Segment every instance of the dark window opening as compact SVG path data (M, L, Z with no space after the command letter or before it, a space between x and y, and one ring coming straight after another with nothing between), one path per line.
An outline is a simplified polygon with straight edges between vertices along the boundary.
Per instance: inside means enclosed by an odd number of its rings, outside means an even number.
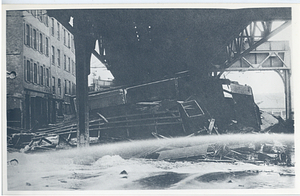
M60 37L60 25L57 21L57 38L59 41Z
M60 51L61 50L57 49L57 59L58 67L60 67Z
M25 44L29 46L30 46L30 27L27 23L26 25L25 36Z
M44 53L43 52L43 36L41 32L40 34L40 52Z
M67 68L66 65L67 67L66 62L66 55L64 55L64 70L68 69Z
M44 75L43 66L40 66L40 84L43 85L44 85Z
M66 45L66 30L64 28L64 45Z
M70 33L68 33L68 48L70 48Z
M70 73L70 65L71 67L70 63L71 65L70 59L69 57L68 60L68 70Z
M26 81L30 82L30 60L27 60L26 66L25 79Z
M46 56L49 56L49 41L47 37L46 40Z
M61 79L58 78L58 94L61 95Z
M36 44L37 38L36 31L37 30L33 29L33 39L32 37L33 41L33 48L36 49L37 49L37 42Z
M51 31L52 36L54 36L54 19L52 18Z
M52 63L54 66L55 62L55 49L53 45L52 47Z
M67 83L68 85L67 80L65 80L65 89L64 90L66 95L67 93Z
M36 83L37 83L37 79L38 75L37 70L37 65L38 64L34 63L34 78L33 82Z
M55 94L55 89L56 91L55 86L55 77L52 77L52 93Z

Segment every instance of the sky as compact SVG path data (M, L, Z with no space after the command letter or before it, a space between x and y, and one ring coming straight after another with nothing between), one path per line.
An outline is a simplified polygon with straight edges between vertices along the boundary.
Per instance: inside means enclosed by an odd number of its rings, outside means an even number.
M239 84L251 86L254 94L258 94L279 93L284 93L284 85L282 80L279 75L279 74L274 71L264 71L260 72L254 71L251 71L247 72L230 72L225 74L226 78L231 80L233 81L237 81L240 83Z

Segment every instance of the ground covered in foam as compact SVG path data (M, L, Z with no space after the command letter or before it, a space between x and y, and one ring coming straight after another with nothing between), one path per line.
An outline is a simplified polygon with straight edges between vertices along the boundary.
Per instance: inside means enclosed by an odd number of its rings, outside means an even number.
M163 140L133 141L133 142L110 144L95 146L83 149L73 149L39 153L28 154L17 152L7 153L7 187L8 191L37 191L86 190L161 190L184 189L282 189L295 187L295 167L280 166L267 163L258 165L236 161L231 163L217 162L200 162L196 160L192 160L169 161L165 160L141 158L145 152L150 152L159 148L181 148L213 143L224 144L228 143L263 142L268 143L275 142L284 145L294 146L294 136L285 134L265 134L261 135L256 134L252 135L235 135L213 136L204 136L188 138L178 138Z

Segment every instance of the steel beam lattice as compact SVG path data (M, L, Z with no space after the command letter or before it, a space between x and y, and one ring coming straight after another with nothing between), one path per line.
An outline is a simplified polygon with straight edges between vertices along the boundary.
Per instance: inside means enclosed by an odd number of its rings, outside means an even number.
M225 69L230 67L232 65L237 61L265 42L270 38L276 34L289 25L290 25L291 21L289 19L288 21L284 21L281 25L274 29L272 29L272 26L278 21L255 21L251 22L248 26L241 31L239 33L234 39L232 39L226 47L227 59L224 64L223 66ZM219 77L222 73L222 71L219 75Z
M291 94L290 79L291 71L289 49L281 48L274 50L271 46L265 50L259 49L261 45L268 41L268 39L275 35L282 30L291 24L291 20L286 20L280 21L273 20L275 21L252 21L246 28L242 29L236 37L232 39L226 47L227 60L224 62L223 66L224 70L220 71L217 76L220 77L225 71L252 71L273 70L278 73L283 81L285 90L286 119L290 119L292 111L291 106ZM272 63L275 56L278 63ZM273 28L276 24L277 23L278 27ZM278 22L282 23L278 25Z
M291 105L291 89L290 85L291 69L291 64L289 44L288 41L274 41L272 42L266 42L262 44L252 51L245 55L239 59L228 68L227 67L226 71L274 71L279 74L284 84L285 96L286 118L290 120L292 112Z

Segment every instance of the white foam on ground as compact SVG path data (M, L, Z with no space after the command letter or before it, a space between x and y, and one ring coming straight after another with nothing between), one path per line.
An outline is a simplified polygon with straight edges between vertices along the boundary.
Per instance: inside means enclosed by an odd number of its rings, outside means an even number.
M275 143L294 146L294 136L287 134L250 134L244 135L203 136L187 138L176 138L165 140L151 140L109 144L80 149L73 149L31 154L17 153L8 153L8 160L17 159L19 164L7 165L8 190L71 190L75 189L86 190L105 190L142 189L147 188L140 185L136 181L143 178L155 175L162 172L167 172L186 173L191 176L170 187L166 187L167 189L232 188L236 189L241 188L289 188L294 187L294 177L280 176L279 173L295 173L294 168L264 165L260 166L242 163L199 163L176 161L178 162L172 162L142 159L138 157L146 152L154 151L159 148L166 148L166 149L213 143L230 144L252 143L256 142ZM262 171L259 175L237 180L232 180L232 184L226 181L220 182L206 183L195 181L193 177L212 172L244 171L245 170L258 170ZM119 175L124 169L129 175Z

